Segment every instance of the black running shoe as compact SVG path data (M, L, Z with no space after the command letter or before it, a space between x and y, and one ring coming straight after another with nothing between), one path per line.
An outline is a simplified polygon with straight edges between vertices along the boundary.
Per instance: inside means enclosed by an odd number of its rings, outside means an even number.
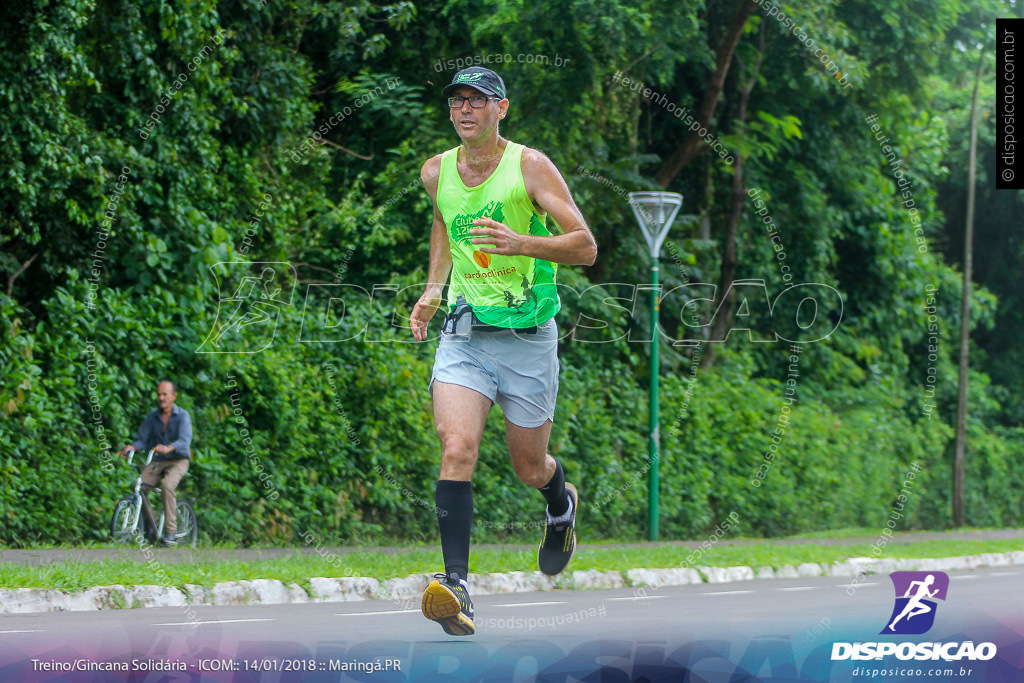
M426 588L422 598L422 612L427 619L438 622L449 635L463 636L475 634L473 606L466 589L456 577L438 573Z
M575 526L575 518L579 503L578 492L573 484L565 483L566 491L572 502L572 511L569 521L554 524L550 523L546 524L543 538L539 547L538 556L539 568L543 573L553 576L562 572L569 563L573 555L576 543Z

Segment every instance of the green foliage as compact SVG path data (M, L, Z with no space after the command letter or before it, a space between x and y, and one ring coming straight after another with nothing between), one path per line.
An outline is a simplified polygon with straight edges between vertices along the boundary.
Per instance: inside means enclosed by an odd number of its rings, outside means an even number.
M439 92L459 65L487 57L509 85L511 106L501 133L546 152L561 170L598 240L601 255L593 268L561 268L561 392L550 446L582 492L589 538L642 536L646 532L647 446L648 309L637 287L649 265L625 194L657 188L652 175L690 132L673 110L696 111L738 4L562 0L552 3L446 0L416 2L140 3L65 1L15 6L0 44L8 68L0 76L0 99L12 115L0 119L0 273L0 543L98 542L133 473L109 454L123 446L150 407L156 381L171 377L196 426L195 459L182 493L196 503L204 542L293 543L310 532L332 543L372 539L433 540L438 449L427 391L434 344L413 344L402 324L425 279L431 207L417 176L424 160L458 143ZM823 283L840 292L844 313L830 338L803 346L792 404L782 402L793 375L787 347L735 334L695 373L694 347L662 345L661 485L663 535L701 538L735 511L748 534L769 536L849 526L882 528L913 462L921 465L898 528L941 528L949 524L950 469L960 314L966 115L973 75L998 3L941 1L924 14L915 3L861 1L782 5L849 76L851 88L842 87L807 47L758 9L747 22L708 129L743 160L743 190L758 188L782 242L774 242L751 201L740 211L735 277L763 281L771 299L795 283ZM966 514L973 525L1013 524L1024 513L1019 459L1024 411L1020 355L1020 194L990 191L995 139L982 124L972 332ZM665 334L700 342L723 296L715 290L736 168L704 150L668 186L686 199L661 258L665 290L693 283L662 303ZM256 333L243 340L244 354L202 352L224 298L223 263L257 276L266 262L291 264L297 280L289 298L275 303L276 337L261 351ZM491 414L474 482L478 541L518 538L540 518L540 497L525 489L509 468L500 409ZM765 333L783 326L761 305L751 318ZM616 74L644 83L651 95L618 84ZM753 82L746 114L739 119L739 92Z

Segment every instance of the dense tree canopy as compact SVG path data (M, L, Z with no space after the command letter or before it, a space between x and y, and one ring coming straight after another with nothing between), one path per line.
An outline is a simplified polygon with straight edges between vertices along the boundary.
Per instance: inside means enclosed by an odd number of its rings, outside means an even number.
M0 539L9 544L99 539L131 472L113 457L151 407L157 381L171 376L194 420L196 461L185 483L210 540L292 542L308 529L346 543L373 535L412 539L431 533L438 450L426 388L434 345L416 344L402 324L426 277L431 206L417 176L425 158L458 144L439 91L462 65L484 64L504 76L512 103L501 134L545 152L561 170L599 243L594 267L561 269L561 390L551 447L584 493L586 535L639 536L645 528L647 312L647 258L626 193L662 189L682 193L685 202L662 253L662 534L696 536L736 511L743 534L773 535L846 526L883 526L910 465L923 466L901 524L911 529L949 526L970 96L980 59L982 69L967 470L967 523L974 525L1018 524L1024 513L1024 414L1021 193L994 189L994 17L1024 15L1015 0L831 0L824 2L613 0L433 0L395 2L39 0L10 6L0 46L7 67L0 76L0 285ZM475 480L480 538L520 537L539 506L510 472L497 409L493 411Z

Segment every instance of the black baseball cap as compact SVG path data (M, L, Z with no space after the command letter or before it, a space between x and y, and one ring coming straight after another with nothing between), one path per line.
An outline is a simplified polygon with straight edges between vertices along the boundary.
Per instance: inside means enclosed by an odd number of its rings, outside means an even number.
M443 96L448 97L453 90L461 86L467 86L472 87L487 95L505 99L507 95L505 84L499 75L492 70L477 66L473 66L462 70L455 74L451 83L443 89Z

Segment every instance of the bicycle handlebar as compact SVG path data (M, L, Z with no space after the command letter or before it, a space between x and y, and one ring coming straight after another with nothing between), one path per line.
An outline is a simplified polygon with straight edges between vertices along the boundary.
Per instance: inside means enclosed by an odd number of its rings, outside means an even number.
M156 450L151 448L148 452L146 462L142 465L144 467L151 463ZM129 465L133 464L133 460L134 456L137 451L133 449L129 451L128 462Z

